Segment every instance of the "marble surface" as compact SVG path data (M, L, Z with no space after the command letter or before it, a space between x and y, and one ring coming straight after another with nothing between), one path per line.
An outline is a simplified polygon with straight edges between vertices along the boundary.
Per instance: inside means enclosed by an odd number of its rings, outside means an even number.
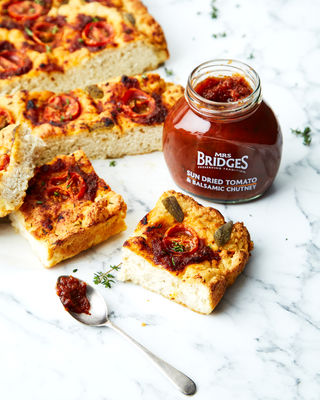
M319 294L320 200L319 124L320 2L313 0L261 0L215 1L219 18L210 18L210 1L174 0L145 0L148 6L165 30L171 54L167 66L174 74L168 78L184 85L190 71L201 62L213 58L236 58L250 63L260 73L264 95L277 114L283 130L284 150L280 171L271 190L260 200L247 204L216 207L229 219L245 222L256 245L250 263L212 315L202 316L134 285L117 282L111 290L99 287L109 306L112 320L146 346L194 379L199 387L194 399L245 400L316 400L320 398L320 298ZM175 187L160 153L118 159L115 167L110 167L108 161L95 161L94 166L114 190L122 194L128 205L128 231L50 270L43 269L26 241L14 232L7 220L0 222L0 399L49 400L58 399L123 400L184 399L137 351L111 330L78 325L62 310L54 289L57 276L70 273L78 267L77 277L92 282L94 273L120 261L120 247L138 221L153 205L162 191ZM302 139L291 134L290 128L303 128L308 125L313 131L311 147L303 146ZM216 38L211 35L223 33L227 36ZM159 71L166 76L163 67Z

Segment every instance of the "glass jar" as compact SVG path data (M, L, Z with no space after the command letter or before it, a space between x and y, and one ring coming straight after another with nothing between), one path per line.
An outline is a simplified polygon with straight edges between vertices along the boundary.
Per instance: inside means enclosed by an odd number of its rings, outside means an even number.
M205 62L193 70L189 77L185 94L170 111L164 124L163 141L163 150L165 159L170 172L176 184L186 191L196 195L216 202L227 203L236 203L248 201L258 198L271 186L279 167L282 149L282 136L278 122L271 108L262 100L260 79L257 73L248 65L238 61L221 59ZM251 93L240 100L228 102L216 102L203 97L195 90L199 84L209 77L228 77L239 76L244 78L251 88Z

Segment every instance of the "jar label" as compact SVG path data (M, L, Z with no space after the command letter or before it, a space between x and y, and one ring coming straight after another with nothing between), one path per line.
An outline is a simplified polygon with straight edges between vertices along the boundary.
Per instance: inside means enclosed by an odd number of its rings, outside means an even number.
M194 160L190 163L185 175L185 181L187 185L191 185L195 188L189 191L199 190L201 191L211 191L217 193L221 193L221 196L233 197L238 192L246 192L249 197L253 195L259 185L259 176L254 173L257 171L258 164L262 164L259 155L252 148L245 146L238 146L236 149L229 146L229 152L220 152L216 151L208 154L207 150L198 148L194 154ZM264 167L261 165L260 169Z

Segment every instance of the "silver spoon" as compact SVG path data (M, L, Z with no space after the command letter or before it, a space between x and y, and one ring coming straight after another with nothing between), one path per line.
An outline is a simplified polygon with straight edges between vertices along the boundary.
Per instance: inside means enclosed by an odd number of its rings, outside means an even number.
M86 291L86 295L90 304L90 315L83 313L75 313L67 310L70 315L78 321L86 325L99 327L100 326L107 326L119 333L129 341L137 346L160 370L181 392L187 395L193 395L196 391L196 385L190 378L172 366L156 356L143 346L111 322L108 317L108 310L104 299L97 290L96 290L91 286L87 284ZM67 276L60 276L57 281L58 283L61 278Z

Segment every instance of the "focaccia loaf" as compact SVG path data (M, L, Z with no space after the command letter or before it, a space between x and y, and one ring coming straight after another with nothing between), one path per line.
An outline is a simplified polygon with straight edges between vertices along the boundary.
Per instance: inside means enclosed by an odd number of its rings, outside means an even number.
M20 209L9 215L14 227L24 236L28 239L32 247L45 267L52 267L61 261L71 257L103 241L125 229L126 205L121 196L112 191L108 185L96 174L90 162L82 150L68 156L61 156L57 157L49 163L37 168L35 175L30 182L28 192Z
M156 68L168 58L167 45L161 28L139 0L62 0L5 1L0 1L0 94L11 93L20 90L48 90L60 92L101 82L122 74L132 75Z
M234 282L236 278L243 270L249 258L250 252L253 246L248 232L243 223L229 223L226 227L224 217L214 208L202 206L190 197L173 191L168 191L161 196L156 205L139 223L133 235L123 244L123 257L122 266L118 276L120 280L133 282L186 306L199 313L208 314L216 307L225 292L226 288ZM170 198L171 204L177 202L180 213L170 213L163 202ZM223 231L224 242L216 232L219 228Z
M22 203L26 193L29 179L33 177L36 162L40 154L44 147L44 145L41 139L30 134L30 130L27 125L11 124L0 131L0 217L4 217L11 212L19 208ZM7 117L0 114L0 121Z
M179 85L166 82L156 74L130 76L125 75L98 85L91 85L84 89L77 89L60 94L56 94L49 91L35 92L21 91L12 95L0 96L0 112L7 114L6 124L15 121L28 123L33 134L41 139L47 144L41 155L40 163L46 162L59 154L68 154L82 148L89 158L112 158L130 154L140 154L162 149L162 134L163 122L169 110L183 94L183 88Z

